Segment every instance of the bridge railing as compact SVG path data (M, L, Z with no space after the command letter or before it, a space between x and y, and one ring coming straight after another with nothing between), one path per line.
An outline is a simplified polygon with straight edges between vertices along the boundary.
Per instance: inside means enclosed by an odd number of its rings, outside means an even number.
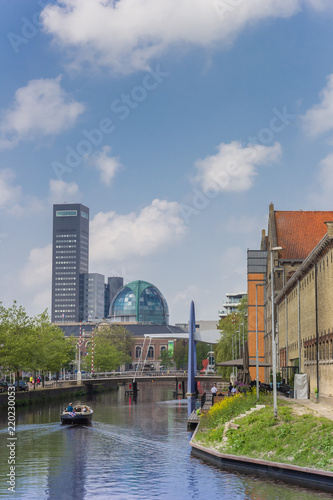
M155 371L151 370L149 371L143 371L136 375L136 378L140 378L140 376L157 377L164 377L170 376L174 377L181 376L187 376L187 370L171 371L173 370L163 371ZM86 378L106 378L117 377L122 378L127 377L132 378L135 376L135 372L133 369L132 371L114 372L101 372L95 373L91 376Z

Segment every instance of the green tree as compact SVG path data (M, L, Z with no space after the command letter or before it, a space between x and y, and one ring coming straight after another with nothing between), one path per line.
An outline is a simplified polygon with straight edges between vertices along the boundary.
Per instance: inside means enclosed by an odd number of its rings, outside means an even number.
M118 368L121 364L130 363L131 361L131 357L132 337L126 328L118 325L104 325L99 327L94 336L94 371L112 371ZM90 370L92 357L92 347L90 346L88 353L84 360L83 365L86 370Z
M174 365L173 358L173 354L169 351L166 349L165 349L161 351L161 356L160 354L159 360L161 360L161 366L167 369Z
M208 352L212 350L211 348L211 344L209 344L202 342L197 342L196 347L197 371L198 369L199 371L203 369L202 361L208 358Z
M36 377L36 372L41 370L44 384L44 373L48 372L59 372L62 367L66 367L75 357L75 353L76 343L74 338L65 338L62 330L58 327L52 324L46 310L34 318L34 326L31 338L29 358L29 367L34 373L34 380Z
M242 344L243 326L242 324L244 320L244 336L247 341L247 298L243 298L238 307L236 313L227 315L227 316L219 321L218 328L221 332L221 336L219 341L216 345L214 350L216 362L221 362L231 360L233 359L232 345L233 341L236 342L237 358L239 357L239 330L241 337L241 346ZM232 371L232 367L218 367L218 373L226 378L230 377ZM234 351L234 358L236 357L236 353ZM235 344L234 349L235 351Z
M6 309L1 303L0 306L0 365L4 371L16 373L16 380L19 381L19 371L29 369L29 347L31 343L31 338L34 326L33 321L27 314L24 308L20 306L14 301L13 306Z
M184 340L179 340L174 343L173 361L174 360L177 369L187 369L188 361L188 342Z
M75 356L74 343L65 339L62 330L51 323L46 311L34 318L29 317L22 306L18 306L14 300L13 306L7 309L0 304L0 342L1 346L0 355L0 365L4 371L11 372L16 372L16 379L19 379L19 371L23 370L36 372L55 371L59 371L61 367L66 365Z

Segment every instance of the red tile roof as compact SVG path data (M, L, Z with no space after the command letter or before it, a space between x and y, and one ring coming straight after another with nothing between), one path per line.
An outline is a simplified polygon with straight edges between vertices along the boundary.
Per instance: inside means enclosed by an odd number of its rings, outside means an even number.
M327 232L325 221L333 221L333 211L274 211L278 246L283 247L283 250L279 253L279 257L283 259L305 259L308 255L315 247Z

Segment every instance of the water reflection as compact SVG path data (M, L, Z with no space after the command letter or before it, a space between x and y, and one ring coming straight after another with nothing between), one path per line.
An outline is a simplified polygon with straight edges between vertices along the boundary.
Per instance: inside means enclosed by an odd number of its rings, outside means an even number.
M0 494L6 498L19 499L85 500L90 499L180 499L211 498L226 499L277 500L315 500L331 496L278 484L224 471L192 456L188 445L189 437L186 424L190 402L186 399L173 398L171 389L151 385L145 388L141 385L136 404L131 396L126 396L124 386L118 392L106 393L93 398L90 403L94 410L94 420L92 426L60 426L60 413L65 405L57 404L20 410L18 419L17 472L16 495L9 494L6 489L6 475L8 471L7 457L2 454L0 458L1 485ZM2 450L6 449L7 430L3 420L0 432L0 442Z

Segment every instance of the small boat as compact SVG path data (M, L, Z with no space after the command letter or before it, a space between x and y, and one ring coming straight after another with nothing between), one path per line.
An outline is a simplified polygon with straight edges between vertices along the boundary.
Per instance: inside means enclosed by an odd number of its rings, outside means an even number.
M93 410L89 406L85 405L77 405L73 407L73 411L69 411L65 410L61 413L61 424L87 424L91 422L93 417Z

